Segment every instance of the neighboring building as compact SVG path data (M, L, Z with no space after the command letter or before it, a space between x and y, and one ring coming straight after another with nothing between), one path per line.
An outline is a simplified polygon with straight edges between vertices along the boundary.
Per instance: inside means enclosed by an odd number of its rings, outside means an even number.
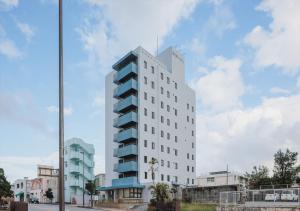
M242 174L226 171L219 171L217 172L211 172L207 175L197 177L197 186L185 188L183 192L184 199L187 200L197 202L219 202L220 192L229 191L246 191L247 179Z
M85 184L90 180L94 180L94 154L95 152L93 144L88 144L82 140L78 138L73 138L66 141L65 146L64 159L65 157L65 200L67 203L78 204L83 204L83 190L85 190ZM85 192L84 199L85 197L84 203L88 205L90 196Z
M34 178L36 179L29 180L31 181L30 194L30 199L36 201L36 200L40 202L41 203L43 203L45 201L43 185L43 179L39 178Z
M117 201L128 201L132 200L149 201L151 197L149 187L154 181L184 186L195 185L196 144L195 131L196 126L195 93L185 82L184 59L178 51L171 47L167 49L155 57L141 47L130 52L113 65L113 71L106 76L106 106L105 110L106 128L106 187L101 189L107 191L108 199ZM153 157L159 162L155 166L155 170L153 179L150 169L149 162Z
M99 173L101 174L97 174L95 177L95 184L98 191L97 201L98 200L104 200L105 198L105 192L100 190L102 186L103 188L105 185L105 174L103 173Z
M37 172L38 170L38 175L37 175L39 179L42 179L43 194L45 195L47 190L50 188L51 188L54 198L53 197L52 202L58 202L58 182L59 170L54 168L53 167L53 166L42 165L38 165ZM43 196L42 202L48 202L50 201L46 198L48 197Z
M14 199L16 201L24 201L28 202L30 197L30 195L31 181L27 178L29 177L24 177L23 179L19 179L15 181L13 185Z

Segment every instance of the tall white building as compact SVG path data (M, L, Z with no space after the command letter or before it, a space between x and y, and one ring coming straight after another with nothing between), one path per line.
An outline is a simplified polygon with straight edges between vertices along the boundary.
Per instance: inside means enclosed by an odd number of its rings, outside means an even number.
M196 126L195 103L195 93L185 82L184 59L178 51L171 47L155 57L141 47L130 52L113 65L113 70L106 77L106 174L106 187L101 189L106 191L109 199L124 201L131 199L149 201L150 197L149 184L160 182L171 184L178 184L183 186L195 184L196 145L195 130ZM153 179L149 162L153 157L159 162L154 166L155 172Z

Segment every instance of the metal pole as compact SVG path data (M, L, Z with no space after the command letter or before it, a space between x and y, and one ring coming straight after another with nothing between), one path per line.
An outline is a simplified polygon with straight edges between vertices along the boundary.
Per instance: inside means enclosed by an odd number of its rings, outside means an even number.
M63 12L63 7L62 9L63 4L62 0L59 0L59 211L65 211L64 186L64 102L63 71L63 16L62 18Z
M84 151L80 152L83 154L83 206L85 206L85 189L84 176Z

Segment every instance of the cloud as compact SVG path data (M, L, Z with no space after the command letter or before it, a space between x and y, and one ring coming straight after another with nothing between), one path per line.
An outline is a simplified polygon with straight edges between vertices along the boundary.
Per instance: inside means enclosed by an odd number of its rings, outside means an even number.
M101 95L97 95L93 100L92 106L95 107L101 107L105 105L105 97Z
M294 96L267 98L258 106L251 108L237 108L232 110L219 113L210 114L198 113L197 118L197 166L201 166L201 170L197 170L202 173L210 171L223 170L226 168L226 164L229 164L230 169L245 171L251 169L253 165L265 164L272 168L273 160L273 154L280 148L284 149L288 148L293 151L300 152L300 146L299 138L300 134L300 110L298 109L300 105L300 93Z
M290 92L291 91L278 87L272 87L270 91L272 94L289 94Z
M29 25L27 23L16 20L15 20L17 27L21 32L22 33L23 33L28 43L29 42L30 42L32 38L35 34L33 27L32 27Z
M54 105L46 107L47 111L51 113L57 113L59 112L59 108L56 106L52 106ZM64 114L65 116L69 116L73 114L74 110L72 107L65 107L64 110Z
M88 64L92 66L96 65L102 67L105 71L105 73L109 71L112 64L117 57L131 49L133 49L140 45L152 52L155 51L157 35L159 38L159 44L161 45L166 37L182 19L189 17L198 2L197 0L179 0L171 3L168 1L161 1L157 0L144 2L144 1L108 1L85 0L85 2L93 7L94 11L90 16L85 19L81 26L77 27L76 30L79 34L84 48L88 55Z
M241 61L238 59L227 59L221 56L217 56L210 60L208 69L212 70L205 75L197 79L193 80L191 84L192 88L196 91L197 100L207 109L215 111L221 111L242 105L241 104L239 97L243 95L245 91L245 86L242 79L240 72Z
M8 10L18 6L19 2L18 0L0 0L0 9L4 10Z
M248 34L244 37L244 42L252 48L254 49L255 62L258 66L265 67L274 65L274 66L282 68L284 72L294 74L300 71L300 61L299 57L300 53L300 29L299 25L300 15L300 1L296 0L288 0L284 1L278 0L265 0L260 3L256 9L268 13L272 17L272 21L267 29L262 26L258 25Z
M0 37L0 54L1 54L5 56L10 59L17 59L22 58L22 52L17 47L14 43L14 42L8 39L4 39L3 41Z
M24 177L35 178L37 177L37 166L38 164L55 166L53 167L57 168L58 166L58 160L59 156L58 151L50 154L46 156L2 156L0 154L0 166L4 169L8 179L10 182L14 182L16 179L20 179ZM22 172L21 174L19 173Z

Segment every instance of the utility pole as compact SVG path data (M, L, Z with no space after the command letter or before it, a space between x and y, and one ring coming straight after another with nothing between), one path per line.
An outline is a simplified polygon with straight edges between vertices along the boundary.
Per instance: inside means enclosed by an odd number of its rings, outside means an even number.
M63 4L62 0L59 0L59 211L65 211L64 186L64 89L63 84L64 86L63 79L63 16L63 7L62 9Z
M84 151L83 151L79 153L82 153L83 157L83 168L82 166L83 170L83 206L85 206L85 188L84 175Z

